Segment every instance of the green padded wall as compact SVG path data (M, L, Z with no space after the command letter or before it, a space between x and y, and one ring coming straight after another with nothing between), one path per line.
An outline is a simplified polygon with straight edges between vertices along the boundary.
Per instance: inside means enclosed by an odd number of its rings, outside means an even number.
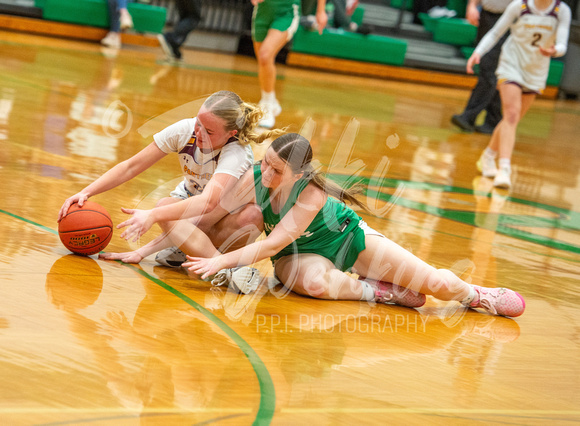
M561 81L562 76L564 67L564 63L561 61L552 59L550 62L550 66L546 84L550 86L559 86Z
M142 32L161 33L165 25L166 19L166 9L162 7L135 3L129 3L128 10L132 17L135 31Z
M470 46L474 44L477 33L477 27L473 26L463 19L451 18L447 19L440 19L436 21L435 29L433 33L433 41L460 46Z
M108 28L109 26L108 8L106 0L46 0L43 12L43 18L49 20Z
M294 38L292 50L298 52L361 61L395 65L402 65L405 57L407 45L405 41L398 40L382 36L372 35L365 36L360 34L334 29L325 29L322 35L299 28Z
M109 28L109 23L108 4L107 0L42 0L44 4L43 13L43 19L105 28ZM165 25L166 17L166 9L162 7L138 3L129 3L128 9L133 19L134 25L134 30L138 32L144 32L161 33Z

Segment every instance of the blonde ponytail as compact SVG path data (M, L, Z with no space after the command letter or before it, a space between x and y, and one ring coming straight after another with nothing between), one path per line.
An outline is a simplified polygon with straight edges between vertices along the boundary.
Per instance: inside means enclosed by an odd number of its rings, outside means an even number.
M264 113L258 105L245 102L235 93L230 91L220 91L209 96L203 104L207 110L224 121L226 131L237 130L237 139L241 145L247 145L253 142L259 144L269 138L274 138L284 134L285 131L277 129L259 133L257 130L259 123Z

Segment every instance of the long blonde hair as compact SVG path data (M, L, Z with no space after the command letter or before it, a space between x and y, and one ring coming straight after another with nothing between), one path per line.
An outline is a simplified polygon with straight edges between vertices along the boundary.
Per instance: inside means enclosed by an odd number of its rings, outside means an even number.
M313 157L312 149L308 140L299 134L293 133L288 133L275 139L270 146L282 160L288 164L294 173L303 173L303 178L308 180L326 193L342 201L357 205L366 211L369 211L367 206L355 197L364 190L363 185L357 184L344 188L330 180L325 178L322 174L314 169L311 162Z
M259 133L256 130L261 119L264 113L257 105L245 102L234 92L223 90L214 93L207 98L203 105L211 113L225 121L225 127L227 131L237 130L236 137L241 145L247 145L253 142L259 144L268 138L275 137L282 135L285 131L276 129Z

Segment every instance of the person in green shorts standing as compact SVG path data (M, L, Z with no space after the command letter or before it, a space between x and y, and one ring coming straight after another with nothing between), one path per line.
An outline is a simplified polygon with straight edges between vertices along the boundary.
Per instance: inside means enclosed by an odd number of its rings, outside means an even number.
M252 18L252 37L256 58L258 62L258 72L261 94L260 106L265 112L264 116L259 125L269 129L274 126L276 117L281 113L281 107L276 97L275 89L276 75L276 57L280 51L292 38L298 28L300 16L300 0L250 0L254 6ZM328 19L325 10L326 0L317 0L317 8L316 17L319 33L325 28Z

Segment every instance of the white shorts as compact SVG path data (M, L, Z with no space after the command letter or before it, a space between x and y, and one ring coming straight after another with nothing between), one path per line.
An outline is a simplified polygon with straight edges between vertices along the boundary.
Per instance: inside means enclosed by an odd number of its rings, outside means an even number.
M370 227L365 221L361 219L359 223L359 227L364 231L365 236L371 235L375 235L386 238L384 235Z
M182 199L187 199L192 196L197 195L192 193L187 189L185 185L185 181L181 181L170 194L171 197Z

